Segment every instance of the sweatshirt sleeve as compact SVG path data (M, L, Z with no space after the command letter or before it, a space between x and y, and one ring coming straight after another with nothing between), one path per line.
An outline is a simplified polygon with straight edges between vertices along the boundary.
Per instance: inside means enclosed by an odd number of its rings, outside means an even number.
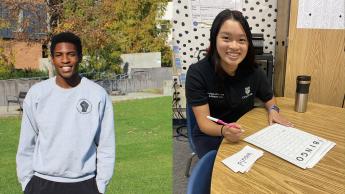
M112 177L115 163L115 137L114 120L113 107L110 98L107 96L104 104L102 110L103 108L101 119L101 123L100 127L99 134L96 138L97 150L97 168L96 181L99 192L105 193L106 187Z
M28 93L26 98L23 103L23 112L21 126L19 142L16 158L17 172L17 176L24 192L26 186L32 177L34 172L33 171L33 156L36 142L38 134L38 129L34 117L33 111L33 107Z

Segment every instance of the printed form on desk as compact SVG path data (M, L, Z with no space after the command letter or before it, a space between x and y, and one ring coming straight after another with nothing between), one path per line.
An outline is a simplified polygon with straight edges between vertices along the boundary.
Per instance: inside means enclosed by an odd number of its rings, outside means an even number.
M261 148L269 152L286 160L299 167L304 169L311 168L321 160L328 151L337 144L322 138L292 127L288 127L278 124L274 124L263 129L249 136L244 139L245 141Z

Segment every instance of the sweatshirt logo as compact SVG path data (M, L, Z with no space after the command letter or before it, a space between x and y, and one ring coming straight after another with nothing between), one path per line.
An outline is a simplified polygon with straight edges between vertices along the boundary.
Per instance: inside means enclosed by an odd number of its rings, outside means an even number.
M80 99L78 103L77 104L77 109L79 113L84 114L90 113L92 109L92 106L90 102L86 99Z

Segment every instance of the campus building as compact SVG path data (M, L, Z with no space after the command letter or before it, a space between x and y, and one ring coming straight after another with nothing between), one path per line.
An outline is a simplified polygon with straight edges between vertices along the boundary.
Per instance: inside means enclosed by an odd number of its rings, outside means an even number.
M42 61L42 58L47 58L47 47L45 43L47 36L47 13L44 2L45 1L41 0L34 5L22 3L18 7L18 9L13 9L10 4L2 1L0 3L0 22L3 24L0 28L0 40L2 45L0 46L4 48L4 53L13 63L16 69L44 69Z

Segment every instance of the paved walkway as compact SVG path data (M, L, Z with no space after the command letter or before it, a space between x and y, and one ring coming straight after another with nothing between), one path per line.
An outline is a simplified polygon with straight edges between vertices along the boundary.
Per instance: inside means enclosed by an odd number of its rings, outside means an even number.
M135 93L129 93L125 95L117 96L111 96L112 101L115 102L129 100L141 99L150 98L162 97L164 95L160 94L143 92L137 92ZM21 114L21 112L19 110L19 106L11 104L9 107L8 112L7 110L7 106L0 106L0 117L12 116L16 116Z
M11 116L13 116L20 115L19 106L10 105L8 111L7 110L7 106L0 106L0 117Z
M135 93L129 93L125 95L113 96L111 96L112 101L115 102L127 100L132 100L139 99L152 98L161 97L165 95L154 93L141 92L137 92Z

